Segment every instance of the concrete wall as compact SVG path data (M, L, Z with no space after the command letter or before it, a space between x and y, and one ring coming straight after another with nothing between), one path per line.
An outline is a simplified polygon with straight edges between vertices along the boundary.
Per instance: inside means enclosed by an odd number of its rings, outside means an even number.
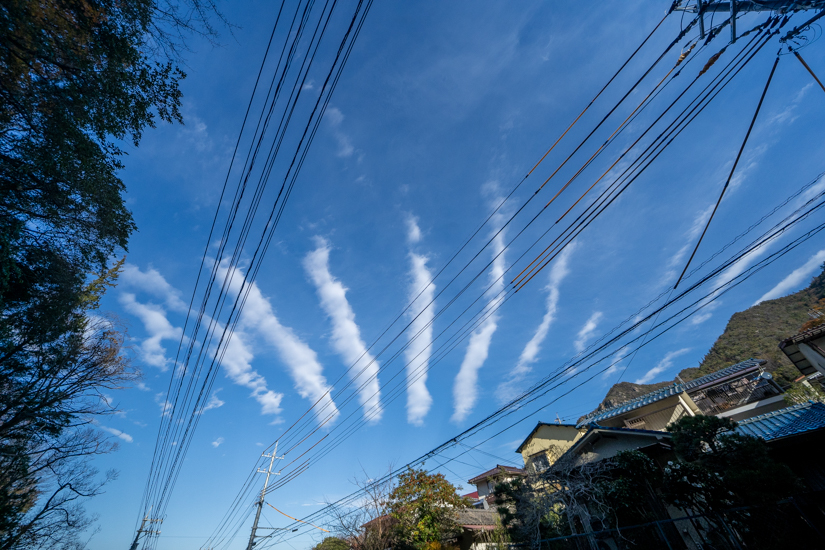
M653 437L640 435L632 435L625 433L618 436L603 432L599 435L598 439L581 451L579 462L583 463L595 461L613 457L621 451L637 449L651 445L655 443L657 439Z
M586 431L586 429L579 429L571 426L551 425L541 425L528 443L523 446L521 452L526 469L533 456L533 460L541 453L546 457L545 460L550 464L558 457L553 455L559 455L572 446Z

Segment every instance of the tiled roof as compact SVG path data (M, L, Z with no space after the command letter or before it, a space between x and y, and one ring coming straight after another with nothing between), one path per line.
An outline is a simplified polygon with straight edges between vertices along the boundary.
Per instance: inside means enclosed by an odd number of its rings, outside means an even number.
M800 345L805 344L812 348L815 352L825 356L825 352L817 345L815 341L819 340L825 336L825 325L821 325L800 333L780 342L779 347L794 364L803 375L810 375L818 372L817 367L812 364L807 355L800 350Z
M807 341L825 335L825 324L819 325L810 329L799 333L780 342L779 347L782 349L789 345Z
M478 491L475 491L461 496L464 498L467 498L475 501L479 499Z
M755 417L740 422L734 432L746 435L751 435L769 441L825 428L825 405L818 402L807 402Z
M678 395L721 380L732 375L743 373L748 370L752 370L765 363L764 360L749 359L685 383L675 383L671 385L641 396L604 410L588 414L578 422L577 427L599 422L668 398L669 397Z
M525 473L524 469L509 466L497 465L496 467L473 478L468 481L469 483L474 484L479 481L483 481L489 478L504 474L519 475L524 475Z
M457 522L464 527L470 528L487 527L495 527L499 518L499 514L494 510L488 510L469 508L457 510L458 515Z

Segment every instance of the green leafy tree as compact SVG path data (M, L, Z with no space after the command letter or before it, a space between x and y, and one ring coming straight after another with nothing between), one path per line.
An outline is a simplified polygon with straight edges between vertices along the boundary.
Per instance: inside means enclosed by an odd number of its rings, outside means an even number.
M778 505L780 500L801 490L800 483L787 466L772 459L764 440L731 432L737 424L729 419L710 416L683 417L667 428L673 435L674 449L681 460L670 463L665 469L663 479L663 498L669 503L692 513L706 515L703 525L704 537L712 544L728 545L730 529L735 530L749 548L766 548L795 547L792 534L781 526L790 524L795 517L795 510L787 510ZM738 513L726 511L736 508L765 506L770 515L770 521L766 521L756 514L760 508Z
M456 509L469 507L470 501L457 494L456 489L442 474L430 474L425 470L411 468L398 476L398 484L390 495L390 505L391 515L397 522L396 526L399 544L413 549L438 548L443 544L453 540L459 535L461 529L457 522Z
M667 427L672 436L674 450L681 460L671 464L665 469L664 482L665 498L672 504L706 514L736 506L767 504L774 503L800 489L799 482L787 466L772 459L769 455L767 446L763 440L733 432L736 422L726 418L699 415L692 417L685 417Z
M819 326L825 324L825 298L821 298L818 302L812 309L815 313L816 312L819 316L808 321L801 326L800 332L812 329Z
M144 131L160 121L181 122L179 53L191 32L214 38L212 0L53 0L45 2L6 0L0 8L0 486L0 548L47 546L55 548L72 544L74 534L89 524L79 502L99 492L102 482L93 473L88 457L114 449L94 426L95 417L112 411L100 392L129 382L135 373L121 355L124 334L120 326L93 313L105 289L114 283L119 265L108 265L114 254L126 249L135 224L124 200L125 187L118 174L123 168L123 143L138 144ZM90 283L90 273L102 274Z
M783 398L786 404L790 406L805 403L812 401L825 402L825 392L804 380L802 381L793 383L790 387L786 389Z
M331 537L326 537L319 543L312 548L312 550L349 550L350 546L348 542L341 538L333 536L329 536Z

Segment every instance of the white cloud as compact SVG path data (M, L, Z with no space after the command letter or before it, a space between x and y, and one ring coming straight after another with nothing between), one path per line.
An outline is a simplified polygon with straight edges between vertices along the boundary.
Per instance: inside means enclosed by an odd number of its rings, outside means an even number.
M169 322L164 308L155 304L138 302L134 294L127 292L122 292L119 297L119 301L126 311L139 318L149 336L139 343L139 351L142 361L163 371L167 371L171 360L166 357L166 350L161 343L165 340L170 340L174 342L181 341L182 329L174 326Z
M224 438L222 437L218 437L215 441L211 442L211 445L215 448L219 447L224 441Z
M501 231L493 238L491 251L494 259L488 276L490 287L487 292L488 300L483 314L486 318L481 323L471 334L465 355L454 383L454 412L451 419L455 422L461 422L469 415L477 399L478 391L477 385L478 379L478 373L487 358L492 337L497 329L498 315L493 312L501 300L505 285L503 277L505 271L504 236L505 232ZM493 234L503 225L503 215L500 210L493 218ZM493 200L497 206L503 199L497 197ZM488 184L484 186L492 189L492 184Z
M247 343L247 335L237 329L226 344L226 348L222 363L225 373L234 383L252 389L251 395L261 406L261 414L280 414L281 410L280 405L283 395L268 389L266 379L251 367L251 362L254 357ZM215 331L223 331L222 327L218 326Z
M341 131L340 127L345 117L338 108L333 107L327 109L324 116L328 121L333 130L333 134L339 146L337 156L344 158L352 156L355 150L348 135Z
M171 415L173 404L168 401L165 397L165 395L163 392L155 393L155 402L159 405L161 412L161 416L167 416Z
M616 352L613 357L610 365L605 371L602 375L603 379L608 377L619 370L621 362L626 358L629 353L629 346L624 346Z
M821 193L825 190L825 177L819 179L816 183L809 188L796 200L797 206L801 206L815 198Z
M576 341L574 342L574 346L577 352L580 353L584 350L588 341L593 335L603 315L602 311L595 311L578 332Z
M383 413L380 399L380 387L378 378L379 364L368 351L360 335L360 330L355 321L355 315L346 297L346 289L341 282L333 277L329 269L329 256L330 248L328 242L320 237L315 237L317 249L306 255L303 263L305 269L316 288L322 308L330 319L332 326L332 346L348 366L359 393L359 400L364 409L364 416L372 422L379 421Z
M214 144L209 134L207 126L205 122L190 111L185 115L186 119L186 124L180 128L181 134L186 137L189 142L193 144L196 150L200 153L204 153L214 148Z
M754 305L758 304L763 301L770 300L784 296L798 289L802 284L807 283L807 279L825 262L825 249L814 254L803 266L796 269L775 286L756 301Z
M411 252L409 253L410 263L410 275L409 298L413 303L406 313L411 322L408 334L411 341L405 351L407 366L407 417L410 424L421 425L432 404L432 398L426 387L428 365L431 354L432 332L433 334L432 322L434 315L434 300L435 287L431 282L432 277L427 265L428 257ZM408 239L411 244L420 240L420 231L413 217L408 217Z
M783 110L771 117L769 121L770 124L783 124L787 122L792 123L798 118L796 111L799 103L806 94L813 86L814 82L811 82L802 87L790 103L786 103Z
M419 221L416 216L408 215L406 219L407 231L407 240L410 245L416 244L420 241L421 237L421 232L417 222Z
M145 272L140 270L136 265L126 263L119 277L120 287L130 287L162 299L168 308L177 311L187 311L187 306L180 297L180 292L169 284L161 274L153 268L148 268Z
M638 384L645 384L651 381L662 372L671 368L673 364L673 360L691 350L689 348L685 348L667 353L663 359L654 367L651 369L640 378L634 382Z
M767 252L772 243L779 239L782 235L776 235L758 246L744 255L719 275L714 284L713 291L698 305L702 312L692 316L691 321L693 325L701 324L712 317L712 312L721 305L721 301L717 299L711 302L719 294L724 291L724 287L750 267L750 265L762 255Z
M203 414L207 411L218 408L224 405L226 403L217 397L217 393L222 389L217 389L219 390L214 391L206 403L200 411L199 414Z
M576 245L573 243L564 249L554 262L548 276L546 306L546 311L541 322L537 328L533 336L523 349L516 366L511 372L507 381L500 385L497 391L500 401L508 401L516 396L516 386L532 369L531 365L538 359L538 354L552 324L555 319L559 300L561 283L569 273L569 259Z
M663 284L673 284L676 278L684 268L684 264L687 258L687 253L692 250L700 234L712 212L715 204L710 204L707 208L698 212L690 228L684 235L685 243L670 259L667 264L667 270L663 279Z
M102 425L98 423L98 427L103 430L129 443L133 443L133 437L130 435L120 430Z
M338 415L338 411L330 395L331 389L323 375L323 368L314 351L294 333L292 329L281 324L274 312L270 301L261 292L257 284L253 283L248 289L248 293L240 324L247 333L255 332L270 345L274 348L288 369L299 395L313 403L319 402L315 414L320 418L334 417ZM245 277L239 270L235 270L232 276L232 291L239 292ZM222 268L218 270L222 278L226 275L226 269ZM274 400L271 395L267 399Z

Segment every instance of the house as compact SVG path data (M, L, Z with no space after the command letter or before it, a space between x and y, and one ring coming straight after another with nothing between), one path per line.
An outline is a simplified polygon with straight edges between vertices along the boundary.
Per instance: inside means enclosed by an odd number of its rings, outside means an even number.
M632 450L638 450L655 459L665 457L659 461L662 465L672 457L670 441L671 437L670 432L616 427L607 427L592 425L587 427L585 433L562 456L571 460L573 464L580 465L585 463L594 462L614 457L621 451Z
M818 373L825 375L825 325L820 325L780 342L779 347L794 364L802 374L807 375Z
M525 470L530 472L541 471L549 467L587 431L573 424L549 423L539 422L526 438L515 451L522 455Z
M494 545L490 534L501 524L499 515L495 510L489 509L485 509L468 508L458 510L457 522L462 527L462 532L457 542L459 550L481 550Z
M825 490L825 467L820 459L825 453L825 404L811 401L741 421L735 430L737 433L758 437L766 441L771 455L774 459L787 465L799 477L804 481L809 491L818 491Z
M464 496L472 499L472 495L475 495L474 508L490 509L495 500L494 495L496 484L525 476L525 471L519 468L501 465L496 465L496 467L476 476L467 482L476 486L477 491Z
M679 382L609 408L595 411L581 418L575 427L579 428L592 424L607 427L623 427L664 432L667 426L686 415L694 416L700 414L727 417L736 421L784 408L783 391L763 368L764 360L750 359L687 382Z

